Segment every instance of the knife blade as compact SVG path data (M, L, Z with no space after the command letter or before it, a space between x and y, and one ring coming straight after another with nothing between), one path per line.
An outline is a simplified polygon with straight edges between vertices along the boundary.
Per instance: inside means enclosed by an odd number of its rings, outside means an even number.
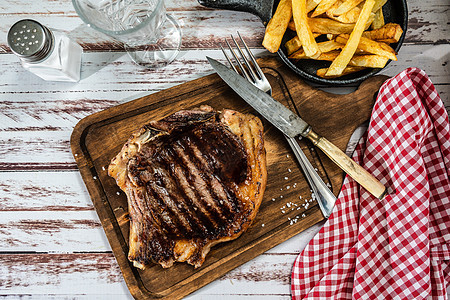
M207 56L208 61L221 78L244 100L257 111L273 125L286 135L293 138L300 135L309 139L320 149L337 165L370 193L381 200L386 194L386 187L372 175L346 155L343 151L323 137L314 132L310 125L279 102L249 82L244 78L221 63Z

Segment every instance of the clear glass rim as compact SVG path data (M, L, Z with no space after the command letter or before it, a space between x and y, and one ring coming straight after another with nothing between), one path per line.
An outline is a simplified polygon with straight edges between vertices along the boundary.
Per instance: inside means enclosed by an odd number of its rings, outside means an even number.
M85 15L78 3L78 0L72 0L72 3L76 12L81 19L86 24L90 27L101 32L110 36L126 35L138 31L147 25L150 21L154 19L156 14L159 10L161 5L163 5L164 1L165 0L158 0L158 2L155 8L149 17L145 19L146 20L135 27L130 29L129 29L117 31L108 30L97 26L90 21Z

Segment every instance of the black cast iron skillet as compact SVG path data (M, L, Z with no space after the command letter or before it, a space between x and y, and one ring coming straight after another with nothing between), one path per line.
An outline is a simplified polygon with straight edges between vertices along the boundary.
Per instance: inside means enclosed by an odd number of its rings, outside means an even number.
M288 29L283 38L282 45L277 53L284 63L300 76L305 79L313 82L328 85L344 85L358 83L379 72L382 69L367 69L337 78L329 79L321 78L316 75L316 71L321 68L329 67L331 63L326 61L302 60L295 62L288 59L286 50L284 46L285 42L294 37L295 33ZM260 18L265 26L275 11L278 4L279 0L197 0L200 4L206 7L246 12L252 13ZM383 12L386 23L398 23L403 29L403 33L398 43L390 45L398 53L404 39L407 27L408 17L407 5L406 0L388 0L383 7Z

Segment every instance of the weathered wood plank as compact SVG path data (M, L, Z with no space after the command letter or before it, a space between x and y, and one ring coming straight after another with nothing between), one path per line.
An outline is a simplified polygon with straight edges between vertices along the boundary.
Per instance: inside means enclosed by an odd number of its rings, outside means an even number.
M112 254L106 253L82 253L78 254L0 254L0 280L1 294L23 294L26 287L26 294L43 294L58 295L62 294L107 295L128 295L128 291L124 289L124 284L120 271ZM255 259L228 273L228 274L194 293L187 299L196 299L210 295L221 295L222 297L235 295L242 296L268 295L285 297L290 294L289 285L291 267L297 255L262 255Z
M78 171L68 172L27 172L0 172L0 192L1 196L0 207L0 212L11 212L11 215L16 216L16 211L40 211L44 212L49 211L92 211L94 208L80 175Z
M201 6L194 0L180 2L176 1L168 1L168 10L179 20L183 30L183 48L193 49L198 48L216 48L218 42L229 36L232 32L240 31L250 45L260 47L264 30L263 26L258 18L248 13L207 9ZM9 1L3 4L0 13L2 20L0 27L0 53L10 51L6 43L6 34L10 26L16 21L22 18L33 18L51 27L67 31L88 51L115 50L124 49L120 44L95 31L84 26L81 20L76 14L70 1L55 1L47 0L34 5L25 4L20 1ZM449 44L449 29L447 25L449 2L445 0L438 0L430 3L425 1L416 0L408 1L409 15L409 27L405 42L414 43Z
M0 252L75 252L98 251L111 251L102 227L95 211L16 211L15 212L5 211L0 211L0 235L2 242L0 246Z
M15 102L24 99L35 100L38 96L41 102L50 99L60 100L65 99L82 100L90 99L96 93L93 99L105 99L117 92L129 91L128 101L136 94L144 92L150 93L192 80L213 73L212 67L206 62L206 55L224 61L223 55L220 50L193 50L180 53L180 57L167 67L155 70L146 70L135 65L125 53L85 53L83 57L82 78L80 82L76 83L46 82L22 68L17 57L11 54L0 56L0 74L2 78L0 85L0 101L10 101ZM449 80L449 71L447 67L449 61L450 45L405 45L400 50L397 62L391 62L381 74L392 76L411 66L419 67L426 71L435 84L447 84ZM259 57L267 55L267 51L259 49L254 54ZM15 104L6 102L6 106ZM111 93L101 96L102 93ZM55 98L57 94L60 98Z

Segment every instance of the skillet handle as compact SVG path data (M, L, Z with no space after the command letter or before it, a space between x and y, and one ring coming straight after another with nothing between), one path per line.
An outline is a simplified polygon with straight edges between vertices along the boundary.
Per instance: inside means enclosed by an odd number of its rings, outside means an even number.
M209 8L225 9L227 10L247 12L251 13L259 17L265 25L270 20L275 0L198 0L199 4Z

